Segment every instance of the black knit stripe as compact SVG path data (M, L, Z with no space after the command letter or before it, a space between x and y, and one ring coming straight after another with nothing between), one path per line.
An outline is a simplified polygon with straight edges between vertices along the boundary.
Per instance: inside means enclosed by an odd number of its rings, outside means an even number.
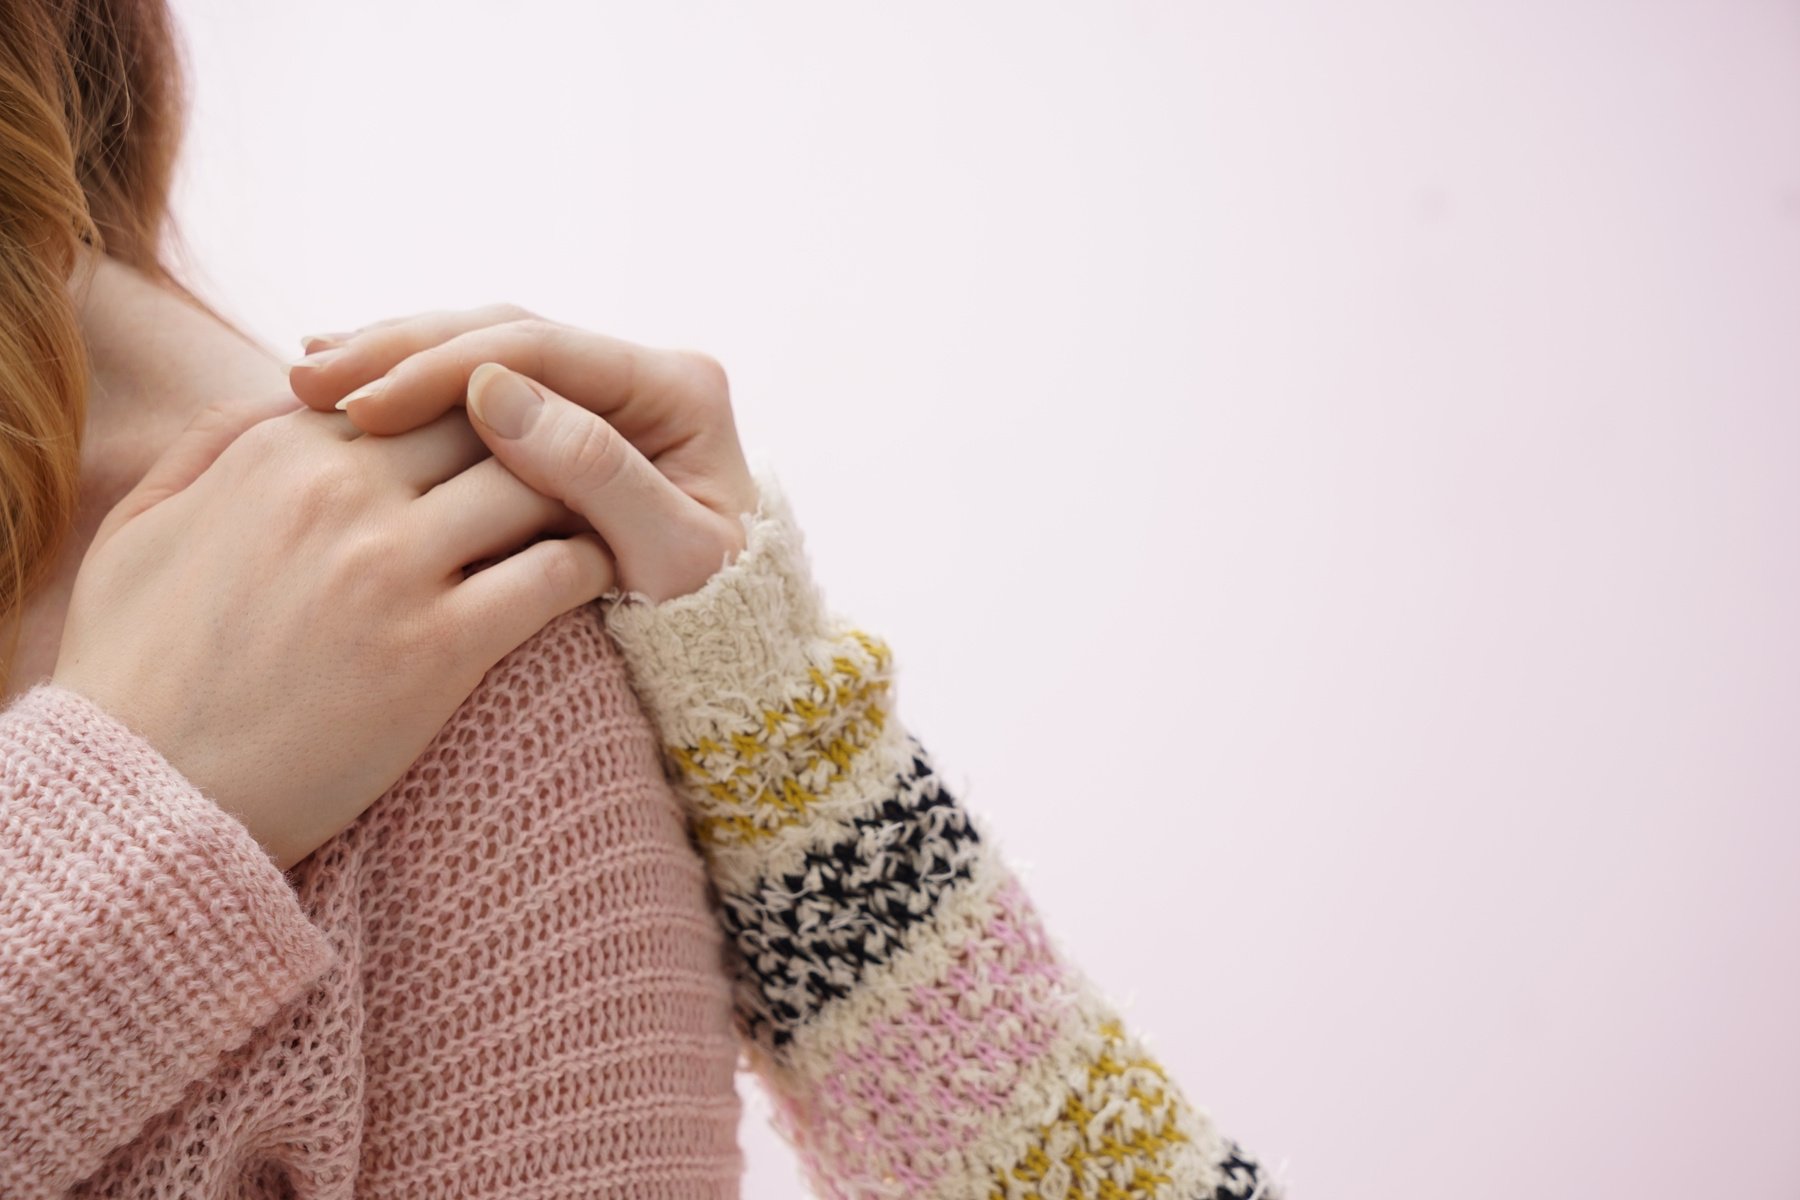
M910 930L928 918L949 890L970 876L979 840L965 810L942 786L919 742L909 737L912 761L895 777L893 792L873 811L847 825L839 840L807 854L799 869L775 879L761 878L749 891L722 897L725 928L739 952L739 1018L747 1033L779 1048L792 1040L793 1031L830 1001L848 996L869 967L886 962L905 945Z
M1226 1158L1217 1165L1224 1178L1214 1191L1199 1200L1249 1200L1255 1194L1262 1177L1260 1165L1239 1145L1234 1141L1229 1143L1229 1152Z

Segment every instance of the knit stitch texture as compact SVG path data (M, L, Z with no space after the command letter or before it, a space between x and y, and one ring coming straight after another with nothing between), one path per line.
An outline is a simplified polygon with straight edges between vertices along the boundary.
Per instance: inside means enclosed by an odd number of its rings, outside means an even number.
M990 835L943 783L929 754L896 717L894 657L885 642L826 611L786 500L767 476L742 555L695 594L653 605L622 596L565 615L496 667L404 777L361 818L284 878L251 837L138 737L79 695L43 684L0 714L0 1197L721 1198L737 1193L735 1062L740 1045L762 1077L819 1196L839 1200L1260 1200L1277 1195L1260 1164L1214 1125L1057 948Z
M898 1197L958 1200L1248 1200L1277 1194L1260 1165L1188 1101L1161 1065L1057 949L992 841L944 785L924 748L897 719L893 654L882 640L829 613L812 576L792 510L774 479L765 474L743 554L697 593L656 604L621 602L609 611L608 628L625 649L636 685L664 739L664 756L706 856L732 942L738 1024L819 1195L837 1200Z
M492 670L407 774L359 820L284 877L251 837L144 742L80 695L45 684L0 713L0 1135L0 1197L203 1197L622 1197L690 1200L736 1196L741 1168L730 995L703 869L660 768L656 741L596 605L558 619Z

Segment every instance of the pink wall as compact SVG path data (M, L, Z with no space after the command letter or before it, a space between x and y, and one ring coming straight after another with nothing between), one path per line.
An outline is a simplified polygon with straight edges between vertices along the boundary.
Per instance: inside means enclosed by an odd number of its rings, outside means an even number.
M786 475L836 603L889 636L901 656L903 710L1011 847L1062 940L1120 998L1194 1094L1309 1197L1800 1196L1800 59L1800 7L1778 2L1260 3L962 6L507 4L248 4L183 0L198 72L197 123L183 209L213 292L271 340L419 308L506 298L631 337L706 346L732 367L747 440ZM765 1130L749 1127L752 1199L794 1195L793 1164Z

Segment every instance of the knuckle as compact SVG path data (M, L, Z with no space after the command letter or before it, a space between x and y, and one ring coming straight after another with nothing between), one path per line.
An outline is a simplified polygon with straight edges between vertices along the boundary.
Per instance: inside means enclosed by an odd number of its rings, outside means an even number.
M516 310L516 315L510 315L461 339L463 346L464 367L471 371L485 361L500 361L522 374L541 379L545 373L545 358L547 350L566 334L566 328L557 323L521 310Z
M429 310L412 314L375 320L357 328L353 335L359 337L373 333L377 333L417 324L421 321L429 319L435 314Z
M299 427L295 419L298 414L259 421L243 430L233 441L233 446L241 448L241 452L259 456L283 454L292 448L298 437ZM224 413L216 409L217 415L208 414L202 418L216 427L227 419Z
M541 378L546 372L546 352L564 340L569 332L566 327L541 317L529 315L509 323L506 329L516 346L516 361L520 370L536 378Z
M391 601L392 586L399 574L395 545L372 528L365 527L346 531L333 543L330 560L334 589L354 604L380 603L384 597ZM401 627L400 623L386 622L387 628L379 635L384 639L394 635Z
M306 476L308 489L317 494L332 498L348 498L360 489L365 477L345 455L328 455L322 457L310 466Z
M524 336L542 338L556 335L562 327L557 323L537 315L526 313L515 318L508 323Z
M537 569L540 584L548 594L560 596L570 594L581 585L583 569L576 551L567 541L553 541L545 543L548 548L539 555Z
M386 574L386 569L393 559L393 549L387 538L380 535L375 529L364 527L347 533L340 544L340 563L358 578Z
M499 324L539 320L536 314L520 305L508 301L490 306L485 312L493 324Z
M299 441L299 430L293 418L284 416L260 421L239 430L217 455L217 462L242 475L253 475L292 459ZM217 429L227 419L223 417L214 418L210 414L196 420L204 420Z
M693 350L679 351L682 370L688 385L697 399L714 404L726 404L729 399L729 378L724 366L718 359L704 352Z
M559 432L554 458L568 487L576 494L594 494L603 490L614 481L625 464L625 449L622 439L602 421L590 417L566 422Z
M312 520L358 510L368 491L368 476L344 455L328 455L306 464L297 482L295 500Z
M233 414L232 406L224 402L216 402L206 406L192 418L191 429L205 433L211 433L230 428L241 423ZM261 425L269 423L267 420L244 426L240 436Z

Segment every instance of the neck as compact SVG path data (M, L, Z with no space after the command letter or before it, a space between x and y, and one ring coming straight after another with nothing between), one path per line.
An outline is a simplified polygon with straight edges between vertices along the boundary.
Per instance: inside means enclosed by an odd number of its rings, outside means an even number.
M97 505L108 508L136 482L193 414L218 401L286 388L279 359L182 295L113 260L100 258L76 286L83 330L89 353L91 382L83 454L84 513Z
M0 614L0 704L53 670L66 607L80 563L106 513L137 483L194 416L211 405L288 389L280 360L180 294L115 261L98 259L72 283L89 355L90 381L86 422L81 447L81 496L73 522L49 571L15 614Z

